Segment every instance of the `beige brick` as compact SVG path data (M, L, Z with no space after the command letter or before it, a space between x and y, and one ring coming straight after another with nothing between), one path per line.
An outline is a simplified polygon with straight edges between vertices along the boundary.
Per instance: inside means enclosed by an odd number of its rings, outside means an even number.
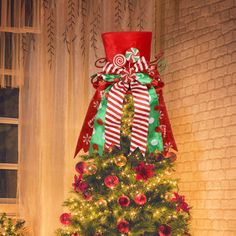
M231 116L225 116L227 117L223 117L223 126L228 126L232 124Z
M224 100L224 106L230 106L232 103L232 98L230 97L225 97Z
M236 220L236 215L235 210L224 210L224 219Z
M226 171L226 179L236 179L236 168L233 169L227 170Z
M236 199L229 199L231 200L228 199L226 200L221 200L221 204L220 208L223 209L236 209Z
M224 36L223 35L219 37L218 37L216 41L216 45L219 46L221 46L225 44Z
M231 63L232 62L232 58L231 55L227 55L229 54L223 56L224 64L225 65L227 65Z
M230 15L230 9L228 9L223 11L222 11L220 15L220 19L223 21L225 21L229 19Z
M219 219L221 220L213 220L213 225L212 229L219 230L226 230L228 226L227 221L225 220Z
M225 132L227 136L229 136L236 135L236 125L234 126L230 126L225 128Z
M228 220L227 223L229 231L230 230L236 230L236 220Z
M208 180L221 180L225 179L225 171L223 170L212 170L208 172Z
M230 165L232 168L236 168L236 156L232 157L231 157L230 161Z
M236 114L236 105L234 105L226 107L225 115L232 115Z
M231 138L230 136L230 144L231 146L235 146L236 144L236 136L232 136Z
M223 192L220 190L216 191L208 191L207 194L207 199L208 199L212 200L211 199L215 200L214 206L215 205L217 206L215 207L220 209L221 204L219 200L218 202L218 200L223 198L224 196L224 192Z
M213 209L215 210L208 210L208 218L211 219L222 219L224 216L225 215L225 211L223 210L217 210Z
M222 168L224 168L225 169L230 167L230 163L229 159L222 159L221 162Z
M232 190L226 190L225 193L225 199L236 199L236 192L235 188Z
M218 129L213 129L209 131L209 137L214 138L220 137L224 136L224 128L216 128Z
M221 164L221 160L217 159L215 160L213 160L212 163L212 169L220 169L222 167Z
M214 181L208 180L206 183L206 189L207 191L212 190L220 190L222 186L221 184L222 183L218 181Z
M228 75L224 76L223 80L224 78L224 86L231 86L232 82L232 76L231 75Z
M170 109L174 112L169 113L171 120L174 124L175 136L179 150L179 154L176 177L180 177L182 182L179 186L193 205L193 216L191 230L193 236L230 236L236 235L236 221L235 217L236 195L236 97L236 25L235 21L236 11L236 0L178 1L180 21L178 25L171 17L176 9L172 0L168 0L168 24L172 24L168 34L162 33L163 41L167 40L167 62L170 56L170 64L167 73L171 75L167 79L169 93L166 103L171 105Z
M214 147L216 148L224 146L229 146L230 143L229 142L231 139L224 137L220 137L222 138L218 138L214 139Z
M235 41L229 44L227 44L227 47L228 53L232 53L232 52L236 51L236 42Z
M225 154L227 157L235 157L236 153L236 146L231 146L227 148Z
M220 108L224 107L224 98L220 99L217 99L217 97L213 92L213 96L216 100L215 101L215 110L216 108ZM215 90L214 92L216 92Z

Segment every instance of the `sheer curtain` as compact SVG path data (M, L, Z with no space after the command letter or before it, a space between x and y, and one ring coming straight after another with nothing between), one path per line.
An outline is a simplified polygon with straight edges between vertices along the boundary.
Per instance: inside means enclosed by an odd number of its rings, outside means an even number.
M21 134L20 144L21 148L19 194L20 216L26 220L31 235L39 236L52 235L59 224L58 218L63 210L62 204L71 188L74 172L74 165L79 159L74 160L73 156L78 136L90 98L94 92L90 83L89 76L96 72L94 63L97 58L105 56L100 34L106 31L153 31L153 54L159 51L159 16L159 1L133 0L60 0L56 1L50 0L45 0L40 3L41 25L39 32L27 43L29 48L25 64L24 83L20 84L21 98L21 112L20 116Z

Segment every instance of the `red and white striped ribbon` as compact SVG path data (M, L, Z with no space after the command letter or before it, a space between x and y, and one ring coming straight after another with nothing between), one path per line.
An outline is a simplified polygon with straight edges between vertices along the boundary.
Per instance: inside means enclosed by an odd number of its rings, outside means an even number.
M123 83L122 81L119 82L114 84L110 91L109 90L108 97L107 96L108 101L105 119L105 148L108 149L111 147L115 146L120 147L120 136L121 120L123 103L124 97L129 86L127 83Z
M148 69L148 65L144 56L142 56L134 65L135 72L140 72Z
M148 90L146 86L141 84L137 81L130 82L131 91L133 96L134 102L134 114L131 139L130 150L132 152L138 147L145 156L146 149L148 132L149 118L150 108L149 101L149 97ZM108 149L114 146L120 147L120 136L121 120L123 103L124 97L129 87L129 84L121 81L114 84L110 91L109 91L107 108L105 120L105 148Z
M105 74L118 74L124 69L121 67L115 66L113 63L109 62L107 62L103 68L104 69L102 69Z
M130 151L133 152L138 146L144 156L146 151L149 121L150 107L148 90L147 86L141 84L137 81L133 81L135 82L131 82L130 86L134 101L134 113L131 138Z
M130 86L134 101L134 114L131 139L130 150L132 152L138 147L145 156L147 142L148 130L150 108L149 101L149 97L148 90L146 86L139 83L136 79L136 72L141 72L148 69L148 65L144 57L141 57L133 66L128 68L124 67L119 67L109 62L107 62L102 71L106 74L121 74L121 81L114 84L108 94L107 101L108 101L107 106L105 121L105 148L108 149L114 146L120 147L120 139L121 119L124 98L130 84Z

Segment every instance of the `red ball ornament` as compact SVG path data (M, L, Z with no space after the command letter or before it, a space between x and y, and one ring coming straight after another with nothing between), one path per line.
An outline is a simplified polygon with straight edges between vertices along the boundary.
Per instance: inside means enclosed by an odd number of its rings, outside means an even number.
M177 158L176 154L173 152L167 152L167 155L166 153L165 158L169 158L173 163Z
M143 194L139 194L135 196L134 200L137 205L144 205L147 201L147 199L145 195Z
M114 175L111 175L107 176L104 180L104 184L109 188L113 189L119 182L119 180L117 176Z
M71 223L71 214L69 213L63 213L60 217L60 222L64 225L70 225Z
M78 236L80 235L76 233L72 233L71 236Z
M121 233L128 233L129 231L129 222L125 220L121 219L123 220L119 220L117 226L117 230Z
M87 163L85 162L78 162L75 167L76 171L80 174L84 174L86 169Z
M119 205L123 207L127 207L130 203L130 199L126 196L120 196L118 200Z
M160 226L158 231L159 235L160 236L171 236L172 232L172 231L171 227L165 224L164 224Z

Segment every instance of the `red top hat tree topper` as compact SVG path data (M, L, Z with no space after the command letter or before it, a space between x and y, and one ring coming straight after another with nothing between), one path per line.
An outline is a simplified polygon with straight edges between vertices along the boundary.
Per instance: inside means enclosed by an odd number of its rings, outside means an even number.
M103 41L106 55L106 64L102 67L102 72L95 75L92 79L93 84L96 89L96 93L90 103L86 117L78 140L74 157L82 148L86 153L89 149L91 154L96 149L101 156L103 151L114 146L120 146L120 123L123 101L125 94L130 90L136 101L134 105L135 111L132 132L131 144L130 148L132 153L138 146L144 156L147 151L151 153L157 150L166 153L171 147L177 151L176 143L174 139L165 104L162 94L162 88L164 84L160 79L158 69L155 63L157 60L150 62L150 57L152 32L107 32L102 34ZM117 95L120 99L117 105ZM142 113L142 119L140 120L140 113ZM140 87L138 92L136 87ZM144 102L145 104L137 105ZM143 131L140 127L144 127Z
M150 60L151 44L152 36L152 32L107 32L102 34L102 37L105 50L106 56L107 61L112 62L113 59L116 54L125 54L126 51L131 48L137 48L139 51L141 57L144 56L147 62L151 61Z

